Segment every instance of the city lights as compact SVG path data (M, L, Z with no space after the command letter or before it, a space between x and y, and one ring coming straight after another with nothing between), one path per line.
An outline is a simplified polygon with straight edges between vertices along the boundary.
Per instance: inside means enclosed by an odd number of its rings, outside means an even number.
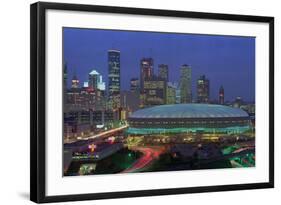
M254 59L243 52L231 49L234 42L241 42L249 52L253 52L254 46L252 37L241 38L202 35L137 32L66 28L63 33L68 37L64 43L66 50L64 54L63 79L63 104L64 144L64 172L65 176L145 172L207 169L241 167L255 167L255 87L251 76L254 75ZM80 32L84 37L84 47L75 47L82 39L78 38ZM77 36L72 36L70 31L77 30ZM227 60L219 57L218 53L226 55ZM225 45L218 48L214 45ZM245 65L245 57L249 60ZM120 41L125 36L126 41ZM248 75L243 74L248 69Z

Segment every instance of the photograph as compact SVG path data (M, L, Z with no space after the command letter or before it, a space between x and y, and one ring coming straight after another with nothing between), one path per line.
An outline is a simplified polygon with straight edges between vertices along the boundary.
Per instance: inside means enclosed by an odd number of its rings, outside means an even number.
M63 105L63 132L61 137L63 141L63 176L72 176L135 173L156 172L189 171L194 172L204 169L225 169L225 173L231 168L249 169L255 167L256 162L255 147L256 143L255 132L255 118L256 80L255 76L256 36L220 35L212 35L196 33L181 33L150 31L122 30L70 27L62 27L62 64L61 68L63 87L62 93Z

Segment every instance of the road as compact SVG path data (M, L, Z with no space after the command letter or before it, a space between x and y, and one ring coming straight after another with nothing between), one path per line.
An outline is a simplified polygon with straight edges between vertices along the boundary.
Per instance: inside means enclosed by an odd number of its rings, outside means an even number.
M83 140L86 140L93 139L109 135L127 128L128 126L129 125L124 125L126 126L123 126L113 129L107 131L91 136L87 138L83 138Z
M80 141L85 141L93 139L101 138L102 137L106 137L111 134L113 134L117 132L121 131L127 128L128 126L129 125L125 125L120 127L112 129L111 129L107 131L102 132L98 134L93 135L88 137L84 137L79 139L71 139L73 140L68 139L64 139L64 144L70 144Z
M145 147L135 147L134 149L135 151L139 151L143 153L143 156L136 161L131 167L127 169L122 172L123 173L137 172L142 170L150 166L154 160L157 160L160 154L162 154L164 150L158 147L157 148Z
M65 148L72 149L72 152L83 152L89 149L88 146L91 144L95 143L97 144L104 141L107 137L116 135L117 133L122 131L123 129L127 128L127 125L121 127L112 129L95 135L93 135L89 137L77 140L74 141L69 143L65 143L64 146Z

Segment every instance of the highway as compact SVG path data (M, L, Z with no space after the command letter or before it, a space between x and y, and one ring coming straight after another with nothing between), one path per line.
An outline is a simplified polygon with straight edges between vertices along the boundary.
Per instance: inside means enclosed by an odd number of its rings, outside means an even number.
M139 159L130 167L122 172L123 173L139 172L140 171L148 167L152 164L153 161L158 159L159 155L163 153L164 149L158 148L160 147L155 148L147 147L135 147L134 149L135 151L139 151L143 153L143 156Z
M93 139L96 139L100 137L105 137L111 134L113 134L127 128L128 126L129 125L125 125L117 128L111 129L107 131L102 132L88 137L84 137L79 139L71 139L73 140L68 139L64 139L64 144L69 144L74 143L78 141L85 141Z
M114 129L112 129L98 134L85 138L82 139L85 140L93 139L101 137L106 136L109 134L113 134L114 133L122 130L127 128L128 126L129 125L124 125L126 126L122 126Z

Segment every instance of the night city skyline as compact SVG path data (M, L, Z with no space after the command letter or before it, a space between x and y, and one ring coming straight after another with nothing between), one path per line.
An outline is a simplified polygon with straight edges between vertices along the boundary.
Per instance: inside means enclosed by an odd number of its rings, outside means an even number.
M144 32L116 31L105 30L64 28L63 85L63 114L64 130L63 135L64 147L64 176L146 172L251 167L255 166L255 39L251 37L244 37Z
M120 51L121 90L130 90L130 79L140 77L140 60L143 58L153 58L154 64L154 74L158 75L158 64L167 64L169 68L169 82L179 82L180 76L180 69L183 64L187 64L191 66L192 72L192 93L194 100L196 97L196 82L201 75L205 75L210 81L210 100L217 99L220 87L223 86L225 91L225 101L233 101L236 97L241 96L244 101L254 101L255 95L255 37L247 37L221 36L190 34L180 34L124 31L117 31L90 29L64 28L63 32L64 40L64 60L67 64L68 70L68 86L70 86L73 75L76 74L82 87L84 81L88 81L88 75L90 71L95 70L101 74L108 90L108 50L115 49Z

